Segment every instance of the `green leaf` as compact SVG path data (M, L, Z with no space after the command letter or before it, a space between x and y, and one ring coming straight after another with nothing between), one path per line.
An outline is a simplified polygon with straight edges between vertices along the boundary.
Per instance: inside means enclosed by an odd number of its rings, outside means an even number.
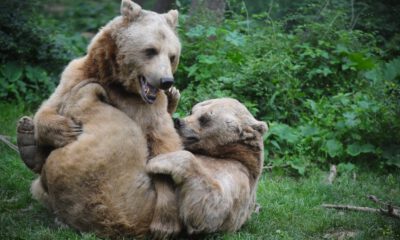
M244 40L243 36L236 31L232 32L230 32L225 38L226 41L236 46L237 47L243 46L245 41Z
M198 58L199 63L209 64L208 65L214 64L218 62L218 58L217 60L216 56L210 55L199 55Z
M292 143L292 144L297 142L299 138L299 135L297 131L289 126L285 124L275 123L271 123L270 128L270 134L272 135L276 135L279 139L287 141L288 143Z
M280 146L279 146L278 142L274 141L276 140L271 140L271 144L277 148L277 149L281 150Z
M185 69L188 73L188 77L190 77L194 76L198 68L199 67L195 64L189 67L186 67Z
M385 64L384 70L383 73L384 79L390 81L394 80L396 77L400 75L400 58L397 58Z
M305 159L294 158L294 159L288 162L288 163L293 169L297 170L297 171L300 175L304 175L305 173L305 169L306 171L307 163L303 160Z
M346 152L350 155L354 157L359 155L362 153L374 153L376 150L374 146L370 144L362 144L362 145L358 143L354 143L347 146Z
M216 34L216 30L218 30L214 27L209 27L206 31L206 36L209 37L217 35Z
M338 163L337 169L338 167L338 172L341 173L348 173L353 171L357 168L356 167L354 164L350 163L340 163L339 165Z
M1 73L7 81L11 82L15 82L19 80L21 78L23 70L23 68L17 64L12 62L11 62L2 66L1 70L0 68Z
M318 127L310 125L306 124L308 125L302 126L300 126L299 129L302 136L307 137L317 135L321 132L320 131Z
M47 73L43 69L36 67L27 66L26 69L26 77L33 82L46 82L46 81L48 78Z
M375 66L373 59L365 57L363 54L359 53L352 53L348 55L348 57L351 63L359 70L370 70L374 68Z
M186 37L187 36L191 38L200 37L204 34L205 30L205 27L201 25L198 25L194 27L189 29L190 30L186 33Z
M327 141L326 141L324 149L329 155L331 157L336 157L341 155L343 151L343 147L342 143L334 139L332 139Z
M400 146L396 145L392 145L384 148L383 151L382 157L386 160L385 164L391 166L395 166L399 168L400 168Z
M347 127L351 128L357 126L359 123L360 125L360 121L361 120L357 119L357 117L356 113L352 112L345 112L343 115L343 116L345 119L345 123Z
M316 102L310 99L308 99L305 101L309 104L308 105L310 108L314 113L318 113Z

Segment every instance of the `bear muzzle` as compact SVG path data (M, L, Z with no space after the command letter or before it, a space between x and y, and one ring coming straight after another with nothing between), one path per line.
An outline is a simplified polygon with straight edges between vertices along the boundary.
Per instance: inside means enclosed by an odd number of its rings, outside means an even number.
M174 78L167 77L165 78L161 78L160 81L160 88L164 90L166 90L170 88L173 84L174 82Z

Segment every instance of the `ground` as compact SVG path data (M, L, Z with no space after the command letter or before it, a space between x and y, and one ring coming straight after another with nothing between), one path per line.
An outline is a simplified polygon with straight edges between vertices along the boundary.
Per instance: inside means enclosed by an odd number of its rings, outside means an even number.
M325 180L327 173L321 170L315 170L306 177L299 177L291 176L284 171L265 172L259 183L258 194L258 201L262 208L260 214L254 214L252 218L239 232L232 234L216 234L206 238L209 239L347 239L342 236L355 236L349 239L400 239L400 221L384 216L367 213L337 211L324 209L319 206L323 203L350 204L354 205L376 207L366 198L366 194L373 194L384 200L400 204L400 172L374 171L360 167L355 178L352 174L338 176L333 185L328 185ZM23 164L16 153L0 141L0 238L5 240L12 239L70 239L89 240L98 239L92 234L79 234L69 229L64 229L55 224L54 217L43 207L31 198L29 191L30 183L35 177ZM18 118L30 112L22 106L15 104L0 103L0 135L12 136L15 141L15 125Z

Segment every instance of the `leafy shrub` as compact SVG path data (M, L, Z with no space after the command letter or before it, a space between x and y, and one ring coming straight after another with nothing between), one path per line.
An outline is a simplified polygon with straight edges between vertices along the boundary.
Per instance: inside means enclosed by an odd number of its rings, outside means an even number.
M304 8L303 19L272 20L268 13L262 13L249 18L245 15L232 13L221 25L198 25L180 29L183 48L181 63L177 76L179 88L183 89L179 115L184 115L193 104L206 99L225 96L237 98L247 106L257 117L270 123L270 131L266 138L266 163L276 165L287 165L301 174L305 174L308 166L335 163L341 166L351 166L351 162L400 166L399 142L400 136L400 123L396 120L399 115L399 67L398 58L386 63L374 35L356 29L349 32L348 15L342 6L327 10L322 14L318 14L317 4L311 4ZM318 16L306 19L313 14Z
M0 6L0 63L4 63L8 61L17 61L23 64L29 63L37 65L40 65L49 69L54 68L60 69L61 66L71 57L62 44L56 42L48 31L38 26L38 20L34 17L36 13L38 5L38 1L1 1Z
M16 100L35 106L48 97L53 90L63 67L72 59L85 53L88 42L88 38L82 32L89 36L105 23L118 13L119 3L115 2L104 2L100 4L96 1L59 1L55 3L48 1L4 1L0 3L0 88L0 99L9 101ZM41 9L47 10L39 13Z
M38 25L39 19L35 17L38 5L38 1L2 1L0 4L0 84L0 100L16 100L30 104L36 105L49 95L55 86L56 78L66 61L71 58L72 54L64 47L62 43L56 41L50 33Z
M49 93L53 91L55 84L51 77L48 75L47 71L42 68L38 67L33 67L28 65L24 67L16 62L10 62L0 66L0 99L16 99L20 102L24 102L38 104L44 99L48 97Z

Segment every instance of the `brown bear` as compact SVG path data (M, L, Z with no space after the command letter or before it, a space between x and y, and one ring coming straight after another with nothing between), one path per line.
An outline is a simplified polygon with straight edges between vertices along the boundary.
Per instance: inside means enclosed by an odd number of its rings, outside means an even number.
M208 233L220 231L235 231L240 228L254 210L257 183L263 167L263 135L267 130L267 126L264 122L258 121L252 116L245 106L236 100L227 98L204 101L194 106L191 115L182 120L176 118L175 125L184 143L185 150L159 155L149 161L146 168L149 173L170 175L177 185L180 217L189 234L198 233Z
M29 149L30 153L20 155L28 165L41 174L41 183L36 182L33 187L33 192L37 192L34 187L43 186L44 190L54 188L53 183L47 176L56 174L55 169L45 165L42 171L42 166L45 159L51 150L61 148L74 144L86 130L85 123L71 114L65 115L62 108L63 104L69 97L73 88L88 79L101 85L107 94L109 103L124 113L131 119L132 127L140 131L136 134L131 135L133 139L123 141L136 141L132 146L131 152L146 150L143 154L139 154L130 160L141 168L148 159L159 154L181 150L181 141L173 126L173 123L167 111L167 98L163 90L170 88L173 83L173 76L178 64L181 46L175 30L178 22L178 11L172 10L165 14L158 14L150 11L142 10L140 6L129 0L122 0L121 9L121 15L112 20L98 32L89 45L87 56L71 61L62 74L61 80L54 93L42 105L34 116L34 123L35 145ZM181 228L177 213L175 195L170 184L159 176L154 176L153 180L157 195L154 212L148 212L147 217L152 217L150 231L157 236L165 236L178 233ZM105 144L103 148L96 148L99 156L104 155L113 150ZM24 128L27 119L23 119L19 132L32 133L30 127ZM148 178L144 178L131 183L133 188L140 188L140 184ZM69 154L81 157L81 162L87 161L82 152L74 153L69 151ZM105 233L116 231L111 227L105 227ZM142 235L145 231L140 226L141 231L131 230ZM96 140L101 141L105 138L111 139L113 132L108 136ZM26 142L22 141L20 145L27 149ZM83 152L92 146L84 146ZM116 159L114 164L119 164L120 160ZM115 126L110 118L108 123ZM132 224L129 229L137 229ZM142 223L146 225L148 219ZM19 139L24 139L22 134ZM107 128L107 124L101 127Z
M48 157L44 166L41 178L45 178L48 184L46 191L38 178L32 185L32 192L35 197L55 213L63 222L80 231L91 231L100 236L142 236L148 234L153 215L157 195L152 180L144 170L149 149L140 146L146 146L145 132L130 118L126 114L110 105L107 93L101 85L93 81L83 81L70 90L58 112L66 117L74 118L83 124L84 130L77 140L61 148L53 150Z

